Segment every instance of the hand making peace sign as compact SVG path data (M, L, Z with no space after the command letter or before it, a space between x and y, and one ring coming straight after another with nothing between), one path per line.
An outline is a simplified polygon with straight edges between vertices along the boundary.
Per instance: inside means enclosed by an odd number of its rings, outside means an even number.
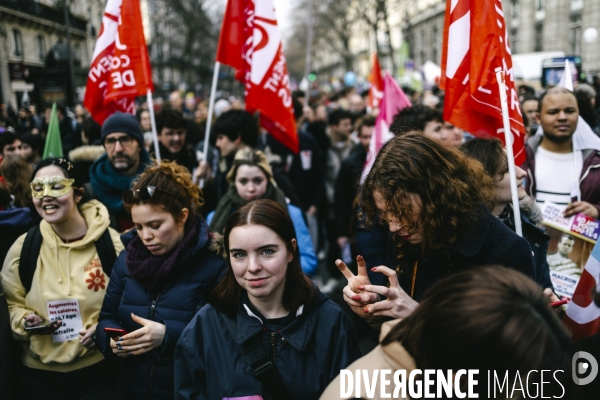
M350 307L355 313L363 318L370 320L374 320L382 316L388 316L394 318L406 318L418 306L418 302L414 300L401 288L395 271L385 266L372 267L372 271L382 273L388 277L389 281L389 287L377 285L372 285L368 277L365 260L362 256L357 256L358 274L354 275L341 260L336 260L336 265L348 281L348 284L343 290L344 299ZM383 301L381 296L387 298Z

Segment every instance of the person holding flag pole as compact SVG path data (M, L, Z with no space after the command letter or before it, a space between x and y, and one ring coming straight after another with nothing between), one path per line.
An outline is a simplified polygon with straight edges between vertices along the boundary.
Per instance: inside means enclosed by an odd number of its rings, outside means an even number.
M147 99L151 121L155 153L155 158L160 162L160 153L154 113L154 108L152 96L154 89L147 47L144 35L139 1L133 0L108 0L102 21L102 26L95 46L87 82L84 105L89 111L93 119L101 125L111 115L118 111L135 115L135 97L145 95Z

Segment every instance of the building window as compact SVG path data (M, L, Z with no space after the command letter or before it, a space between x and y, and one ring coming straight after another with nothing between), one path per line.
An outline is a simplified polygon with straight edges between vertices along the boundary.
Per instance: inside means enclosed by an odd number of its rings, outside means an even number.
M542 51L543 49L543 25L542 23L538 23L535 27L535 40L534 51Z
M581 18L581 14L573 14L570 16L569 31L569 46L570 54L577 55L581 55L581 41L582 37Z
M510 32L510 39L509 37L510 42L509 43L512 55L513 54L517 54L518 52L517 47L518 49L517 43L518 45L518 29L514 28L512 28Z
M38 53L40 60L44 60L46 56L46 51L44 38L42 35L38 35L37 37Z
M13 32L13 38L14 44L13 51L13 55L17 57L21 57L23 53L21 35L20 31L16 29L13 29L12 34Z
M519 0L512 0L511 3L511 19L514 20L518 20L519 16L519 6L520 8Z
M570 0L571 11L572 10L579 10L583 8L583 0Z
M536 11L543 11L545 8L545 0L536 0L535 7L536 5Z
M74 45L73 52L73 59L78 61L81 60L80 46L79 43L75 43Z
M438 56L438 48L441 48L438 43L438 29L437 27L433 27L433 36L432 57L432 61L436 63L439 63Z

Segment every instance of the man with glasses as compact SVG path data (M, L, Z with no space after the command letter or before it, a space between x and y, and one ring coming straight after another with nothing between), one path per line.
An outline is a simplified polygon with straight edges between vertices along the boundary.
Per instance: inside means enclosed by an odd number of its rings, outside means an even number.
M132 183L150 162L150 157L144 146L144 141L142 129L134 115L117 112L104 121L101 132L101 141L107 153L95 161L90 170L90 179L91 193L108 208L111 219L111 227L121 232L133 226L130 215L123 209L122 194L131 188Z
M192 173L194 169L198 165L195 154L189 147L186 141L186 137L188 126L187 120L183 117L182 113L171 109L164 109L157 114L156 120L159 144L160 154L161 158L176 162L176 163L185 167Z

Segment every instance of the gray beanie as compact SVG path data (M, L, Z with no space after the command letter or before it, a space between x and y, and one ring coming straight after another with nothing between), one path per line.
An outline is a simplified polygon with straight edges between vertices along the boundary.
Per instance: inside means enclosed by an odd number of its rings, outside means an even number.
M112 133L126 133L138 141L140 148L144 148L144 139L141 126L134 115L120 112L116 112L104 121L101 131L101 142L104 143L106 136Z

